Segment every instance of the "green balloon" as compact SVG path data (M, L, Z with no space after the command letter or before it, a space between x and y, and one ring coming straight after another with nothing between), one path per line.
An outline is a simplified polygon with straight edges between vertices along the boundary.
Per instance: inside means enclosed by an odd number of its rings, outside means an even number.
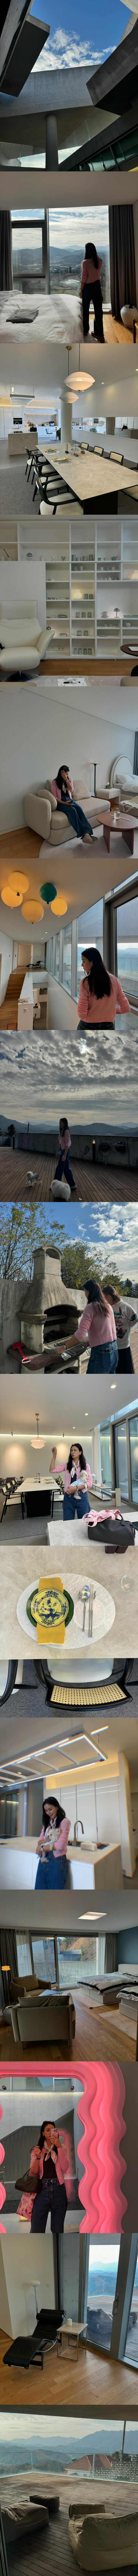
M42 885L40 889L40 893L42 897L47 904L47 905L51 903L52 899L56 897L57 890L52 882L48 881Z

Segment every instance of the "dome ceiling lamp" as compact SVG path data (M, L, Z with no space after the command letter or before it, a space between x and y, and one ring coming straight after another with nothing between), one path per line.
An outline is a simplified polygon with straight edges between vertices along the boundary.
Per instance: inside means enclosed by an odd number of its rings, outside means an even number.
M70 395L69 392L69 344L68 347L68 377L66 377L65 382L68 393L68 399L73 400L73 396L87 390L91 389L91 385L95 383L95 377L91 375L89 370L89 374L80 369L80 343L79 346L79 369L74 372L70 371Z
M39 1415L40 1414L36 1413L37 1432L34 1433L31 1438L31 1446L35 1449L39 1448L43 1448L45 1444L45 1436L41 1435L38 1428L39 1422Z

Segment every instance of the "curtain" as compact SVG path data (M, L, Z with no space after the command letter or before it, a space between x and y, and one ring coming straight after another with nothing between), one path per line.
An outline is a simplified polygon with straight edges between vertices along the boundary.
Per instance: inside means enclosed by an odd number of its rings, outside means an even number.
M103 1936L99 1935L98 1942L98 1973L100 1976L104 1975L105 1961L105 1935Z
M117 1937L115 1933L107 1933L105 1940L105 1973L110 1974L117 1971Z
M11 1980L16 1979L18 1975L18 1964L16 1940L15 1932L11 1930L6 1932L5 1928L2 1933L0 1930L0 1963L2 1968L2 1972L4 1996L4 2003L10 2002L10 1984ZM6 1972L6 1959L10 1970L10 1977ZM5 1960L5 1972L3 1964Z
M95 1489L98 1488L98 1494L102 1484L101 1455L101 1448L100 1429L98 1425L92 1431L92 1481L94 1484Z
M115 318L121 319L121 307L127 304L136 306L137 299L136 294L135 258L134 235L133 206L118 206L109 207L109 231L110 267L111 310Z
M0 292L12 291L13 287L13 274L12 251L12 234L11 215L10 210L6 211L0 210Z
M133 775L138 775L138 732L135 733L134 754Z

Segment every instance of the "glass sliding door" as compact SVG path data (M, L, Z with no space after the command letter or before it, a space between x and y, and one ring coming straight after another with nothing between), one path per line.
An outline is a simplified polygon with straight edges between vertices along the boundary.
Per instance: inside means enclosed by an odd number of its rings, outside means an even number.
M115 2296L117 2277L120 2246L120 2240L105 2241L103 2251L99 2244L99 2239L95 2243L90 2239L87 2309L88 2342L104 2347L110 2353L112 2325L113 2305Z
M117 1425L116 1430L116 1447L117 1457L118 1485L120 1486L122 1503L125 1499L128 1503L129 1497L128 1474L127 1443L126 1425L125 1421Z
M97 1952L96 1939L96 1935L89 1937L65 1934L61 1934L57 1939L59 1974L59 1979L60 1987L64 1987L69 1985L69 1981L73 1979L73 1988L89 1983L96 1974Z
M101 1469L103 1494L105 1495L105 1499L112 1498L113 1486L112 1450L111 1445L111 1428L110 1422L102 1426L100 1424L101 1457Z
M83 974L82 961L82 948L87 949L87 941L90 948L93 944L99 950L103 959L103 898L101 897L100 901L93 905L90 910L84 913L78 920L78 943L77 966L77 998L78 998L81 976ZM84 812L85 810L85 785L84 787Z
M130 1418L129 1430L130 1444L131 1469L132 1485L132 1499L135 1504L138 1504L138 1413Z
M124 901L117 905L116 919L117 931L117 972L124 990L129 1001L138 1004L138 894L137 892L127 901L124 896ZM138 846L138 831L137 833L137 848Z
M130 2312L125 2347L125 2360L138 2370L138 2254L136 2264L132 2294Z

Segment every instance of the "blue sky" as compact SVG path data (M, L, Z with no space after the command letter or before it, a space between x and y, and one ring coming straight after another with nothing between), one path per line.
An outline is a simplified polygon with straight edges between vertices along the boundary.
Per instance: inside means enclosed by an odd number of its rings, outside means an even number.
M129 1L126 11L121 0L105 0L105 8L103 13L102 0L98 0L97 13L91 4L91 0L87 0L86 33L83 0L66 0L63 9L58 7L58 0L50 0L50 5L46 7L46 0L37 0L37 17L50 24L50 37L46 45L47 62L70 66L73 62L79 65L88 62L93 62L94 66L108 54L120 41L123 35L129 14ZM36 16L36 0L33 0L32 15Z
M35 1237L36 1247L45 1242L48 1249L48 1241L54 1240L54 1227L57 1250L60 1249L60 1226L61 1228L61 1252L67 1239L73 1243L87 1244L88 1255L97 1253L97 1276L100 1275L101 1267L105 1262L105 1269L111 1267L111 1274L120 1271L122 1280L129 1276L136 1284L138 1280L138 1205L132 1201L130 1207L126 1202L122 1205L121 1200L117 1203L70 1203L54 1205L46 1203L35 1204ZM5 1202L5 1211L0 1203L0 1244L3 1234L4 1215L10 1227L12 1205ZM24 1257L26 1237L26 1207L22 1212L22 1236L24 1240ZM86 1276L87 1274L87 1255L86 1257Z

